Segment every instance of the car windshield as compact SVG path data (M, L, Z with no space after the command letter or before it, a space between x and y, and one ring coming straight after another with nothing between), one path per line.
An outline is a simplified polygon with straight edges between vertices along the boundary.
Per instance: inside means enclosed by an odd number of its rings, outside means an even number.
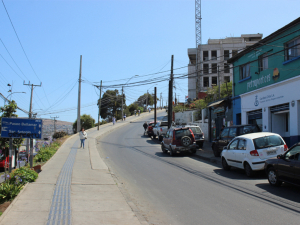
M270 135L272 136L267 136L254 139L254 144L256 149L260 149L269 147L273 147L281 145L284 145L284 143L282 139L279 136L275 135Z
M194 134L201 134L202 133L199 127L190 127L190 128Z
M191 133L189 129L182 129L178 130L175 130L175 136L176 140L180 140L183 136L187 136L191 137Z

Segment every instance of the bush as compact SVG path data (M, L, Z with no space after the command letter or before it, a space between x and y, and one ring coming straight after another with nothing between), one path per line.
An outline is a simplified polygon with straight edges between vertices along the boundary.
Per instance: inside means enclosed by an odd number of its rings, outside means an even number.
M56 132L53 134L53 138L55 138L55 139L63 137L67 135L68 134L64 131L58 131L60 132Z
M45 162L47 161L53 156L60 146L60 143L58 142L54 142L50 145L46 145L43 147L41 147L37 154L34 158L34 162Z
M13 170L11 174L10 175L9 183L12 184L23 185L29 182L33 182L37 179L38 175L38 173L31 169L27 167L21 167L21 168Z
M12 184L8 182L3 182L0 186L0 204L4 203L4 202L13 200L18 194L22 189L25 186L23 185L18 185Z
M138 110L140 110L141 113L143 113L144 109L143 107L138 107L137 111Z

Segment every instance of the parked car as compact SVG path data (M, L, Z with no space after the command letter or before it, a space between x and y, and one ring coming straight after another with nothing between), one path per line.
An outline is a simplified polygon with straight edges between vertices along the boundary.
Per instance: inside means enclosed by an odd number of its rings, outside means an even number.
M196 153L196 144L194 135L191 129L190 129L186 127L181 127L179 128L170 128L167 133L164 137L161 146L163 153L167 153L169 150L169 153L172 157L175 153L179 152L182 152L189 151L192 153Z
M168 129L168 122L164 121L160 121L162 122L157 122L157 123L153 128L153 132L154 136L157 136L160 142L161 141L163 140L163 135L164 135L167 133Z
M156 137L153 132L153 128L156 124L153 122L149 122L148 125L147 129L147 133L149 137L153 136L153 138L157 138Z
M184 127L187 127L191 129L195 137L195 141L197 146L200 148L202 148L204 143L204 134L200 127L196 125L184 125Z
M279 186L284 182L300 186L300 143L297 144L293 145L287 152L283 154L277 155L277 158L268 159L265 163L264 167L267 174L268 180L271 186Z
M221 154L222 165L224 170L228 170L232 167L240 168L245 170L246 175L250 177L253 175L253 171L258 171L264 169L264 165L266 160L280 154L284 154L288 148L281 136L277 134L268 132L259 132L250 134L242 135L233 139L224 149Z
M251 133L259 132L261 131L258 125L249 124L247 125L238 125L229 127L225 127L223 131L221 132L220 136L213 140L212 143L212 149L215 157L219 157L224 147L227 146L230 141L234 138L241 135Z

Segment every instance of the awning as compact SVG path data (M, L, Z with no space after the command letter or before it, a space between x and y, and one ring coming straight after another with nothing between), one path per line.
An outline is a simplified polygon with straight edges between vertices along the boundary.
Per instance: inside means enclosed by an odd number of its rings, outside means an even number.
M212 103L206 107L212 107L220 104L225 100L222 100Z

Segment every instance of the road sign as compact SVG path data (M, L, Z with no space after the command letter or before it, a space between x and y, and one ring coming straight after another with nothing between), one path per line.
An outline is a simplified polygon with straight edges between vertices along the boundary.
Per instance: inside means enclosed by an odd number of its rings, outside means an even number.
M4 138L26 138L41 139L42 135L42 120L40 119L32 119L12 118L2 118L1 125L1 137Z

